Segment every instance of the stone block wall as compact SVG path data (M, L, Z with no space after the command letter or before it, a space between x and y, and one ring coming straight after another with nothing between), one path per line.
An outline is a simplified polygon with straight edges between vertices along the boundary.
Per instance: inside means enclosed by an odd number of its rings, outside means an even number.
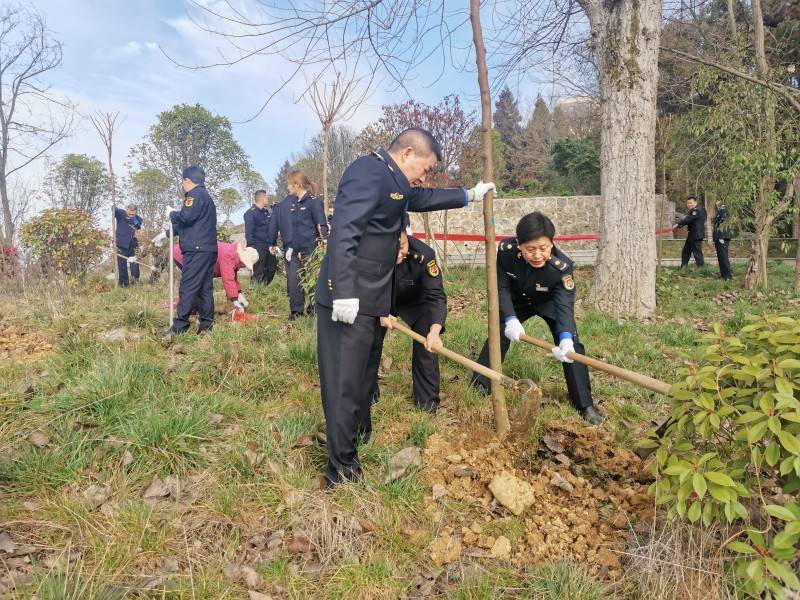
M554 221L557 236L587 235L599 233L601 196L573 196L569 197L495 198L495 227L497 236L514 236L516 225L520 218L529 213L538 210L549 216ZM483 235L483 202L474 202L464 209L447 211L447 229L450 234ZM448 264L482 265L484 260L484 243L480 241L456 241L450 240L446 242ZM593 264L597 251L597 240L556 241L557 245L580 264ZM663 196L656 195L656 220L653 230L668 227L674 223L675 205L670 201L665 202L662 210ZM444 232L445 212L430 213L431 230L435 234ZM411 221L414 232L424 232L422 214L411 213ZM445 242L436 239L435 246L439 260L444 260Z

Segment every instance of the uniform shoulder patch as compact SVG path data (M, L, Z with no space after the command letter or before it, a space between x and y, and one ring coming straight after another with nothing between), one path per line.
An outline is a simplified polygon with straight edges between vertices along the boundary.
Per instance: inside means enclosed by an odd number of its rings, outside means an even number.
M192 197L187 197L184 202L184 205L187 207L192 207L194 200L194 198Z
M563 286L569 291L571 291L575 289L575 284L574 279L572 275L567 275L562 278Z
M428 274L432 277L438 277L440 273L440 270L435 260L432 260L427 263L427 270Z

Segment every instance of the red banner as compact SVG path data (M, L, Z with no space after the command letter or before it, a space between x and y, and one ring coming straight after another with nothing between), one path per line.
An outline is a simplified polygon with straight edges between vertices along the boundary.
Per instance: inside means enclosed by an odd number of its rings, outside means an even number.
M462 242L486 242L485 236L478 234L470 234L452 233L446 235L442 233L434 233L434 239L442 241L444 240ZM553 239L556 241L571 241L596 240L600 238L600 234L596 233L594 234L584 234L558 235ZM673 231L672 227L659 229L655 232L657 236L666 234ZM498 242L515 237L514 235L497 235L496 239ZM425 232L414 232L414 237L420 239L425 239Z

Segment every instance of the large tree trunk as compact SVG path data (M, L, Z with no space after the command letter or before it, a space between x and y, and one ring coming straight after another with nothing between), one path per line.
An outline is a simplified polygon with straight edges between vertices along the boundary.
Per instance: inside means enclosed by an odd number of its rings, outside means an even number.
M755 205L755 238L752 246L744 285L746 289L751 290L757 287L766 287L768 282L766 264L768 239L775 214L770 214L771 198L775 192L776 120L776 104L774 94L769 90L762 90L764 118L763 128L769 161L760 182ZM763 19L760 0L752 0L753 18L753 41L758 74L763 80L767 80L770 76L765 53Z
M795 220L794 235L796 246L794 287L795 295L800 295L800 174L795 179L794 196Z
M493 202L493 192L485 194L483 212L486 242L485 248L488 306L488 334L490 361L490 367L497 372L502 372L502 362L500 346L500 332L499 299L496 267L496 247ZM480 18L480 0L470 0L470 17L472 28L481 101L481 135L483 159L483 180L494 181L493 170L491 129L492 125L490 90L486 62L486 55ZM508 433L510 426L502 382L491 381L492 399L497 433L501 435Z
M654 136L656 121L656 100L661 9L661 0L620 0L616 2L597 0L581 0L590 20L593 43L600 73L601 121L601 186L603 199L598 260L589 301L607 313L638 318L650 318L656 309L655 275L656 269Z

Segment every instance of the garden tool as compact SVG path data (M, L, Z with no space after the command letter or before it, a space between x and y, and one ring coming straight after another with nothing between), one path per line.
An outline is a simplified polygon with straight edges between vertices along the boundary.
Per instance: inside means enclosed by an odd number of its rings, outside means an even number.
M174 235L174 230L171 218L169 221L169 262L168 266L169 272L169 326L171 330L174 323L174 245L172 242Z
M135 262L140 265L148 268L155 271L155 267L147 263L142 261L137 258ZM128 257L118 253L115 254L120 258L123 258L128 259Z

